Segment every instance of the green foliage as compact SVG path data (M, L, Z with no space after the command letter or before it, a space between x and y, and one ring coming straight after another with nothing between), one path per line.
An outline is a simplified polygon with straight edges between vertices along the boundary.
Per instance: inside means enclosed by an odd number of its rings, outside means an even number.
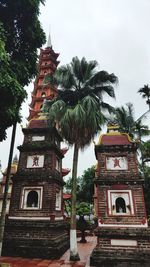
M88 217L91 213L90 206L90 204L85 202L82 202L77 205L77 215L79 215L79 219L77 221L77 229L81 231L81 238L80 242L82 243L86 243L87 242L85 238L85 231L88 230L92 230L93 228L93 223L90 221L85 220L84 216L87 215Z
M96 67L99 64L95 61L91 61L87 62L85 58L82 58L81 61L76 57L74 57L71 63L65 66L60 67L55 73L54 77L47 76L46 82L48 81L53 83L55 80L55 84L60 86L61 90L58 90L58 97L52 100L45 103L44 110L49 113L50 125L53 125L56 121L60 123L59 124L63 136L71 145L76 144L78 148L82 148L89 144L94 137L101 128L105 121L105 117L103 113L104 109L106 109L111 112L114 109L108 104L103 102L103 94L105 93L113 98L115 96L113 87L112 86L113 83L117 82L117 77L113 74L109 74L105 71L98 71Z
M77 201L81 201L89 203L93 203L94 187L95 168L93 165L92 167L87 169L88 170L85 170L83 174L80 178L80 189L77 194Z
M56 100L55 103L49 102L48 103L48 107L47 105L46 110L50 115L49 120L51 126L56 121L58 121L61 129L62 135L68 143L72 145L76 143L79 148L82 148L90 143L92 138L94 138L95 134L100 130L101 130L101 125L104 124L105 119L104 116L99 109L99 106L96 100L91 96L87 96L84 98L74 106L68 106L64 101L60 100ZM87 102L91 105L93 101L94 108L90 111L87 107Z
M43 86L50 84L52 86L57 86L57 81L55 77L53 77L55 76L50 73L49 73L45 75L43 81Z
M133 133L134 137L140 141L141 141L142 138L149 135L150 133L150 131L147 125L143 125L142 123L142 119L135 121L134 124L132 131L133 129Z
M23 86L29 83L36 73L37 51L45 41L45 35L42 29L38 18L39 14L39 9L40 3L45 2L40 0L17 0L13 1L7 0L0 0L0 20L3 25L5 32L6 39L5 43L7 52L10 56L11 59L10 66L12 70L16 75L18 82Z
M20 116L19 111L21 104L24 99L26 95L26 93L22 86L19 84L16 78L15 73L12 72L10 65L10 59L5 49L5 42L4 31L1 24L0 25L0 141L6 138L6 134L5 130L15 122L20 120Z
M13 1L7 0L1 0L0 3L0 141L6 138L6 129L12 125L16 122L20 122L21 118L19 111L22 103L26 97L26 93L23 86L28 84L36 73L37 51L45 41L45 36L38 19L39 11L40 0L23 0L21 1L17 0Z
M91 212L90 208L90 204L85 202L82 202L78 204L77 207L77 215L81 216L90 215Z
M145 162L149 162L150 160L150 140L149 140L145 142L142 142L141 147L141 149L143 157L143 161Z
M94 186L95 168L94 166L91 166L93 167L86 169L81 177L77 177L77 203L84 202L92 204L93 202ZM65 187L64 187L66 192L71 193L72 185L72 180L70 177L66 182Z
M149 85L143 85L145 86L141 88L138 90L138 94L139 92L142 96L142 97L147 99L146 103L148 104L150 110L150 89Z
M124 133L128 133L132 138L137 139L141 141L142 137L147 136L150 134L150 130L149 130L147 125L143 125L142 120L142 116L140 120L135 120L134 112L134 108L132 103L127 103L125 107L123 106L116 108L115 112L113 117L109 118L109 121L114 123L118 125L119 126L119 130Z
M112 122L119 125L119 128L121 132L128 133L132 138L133 136L133 130L132 132L134 125L134 117L133 104L131 103L127 103L125 108L124 106L123 106L116 108L113 118L110 118L110 122L112 119Z
M57 69L54 76L50 78L48 73L46 80L48 80L54 84L59 85L61 89L58 92L60 98L64 100L64 102L68 104L68 106L74 106L86 96L92 96L99 100L99 104L103 103L103 95L105 93L111 97L115 98L114 89L112 85L117 82L117 78L114 74L110 74L105 71L99 71L97 67L98 67L97 61L91 61L87 62L84 56L80 61L78 57L73 57L71 63L61 67ZM113 108L107 104L107 108Z

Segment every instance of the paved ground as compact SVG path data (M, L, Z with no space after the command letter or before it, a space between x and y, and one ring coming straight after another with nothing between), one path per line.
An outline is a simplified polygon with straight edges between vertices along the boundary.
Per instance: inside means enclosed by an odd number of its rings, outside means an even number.
M69 259L69 250L58 260L51 260L33 259L22 258L4 257L0 257L0 267L61 267L86 267L84 266L88 267L89 265L89 258L91 253L93 249L96 245L96 237L93 236L85 238L87 239L87 243L83 244L82 244L78 242L78 250L80 258L80 261L76 262L70 262Z

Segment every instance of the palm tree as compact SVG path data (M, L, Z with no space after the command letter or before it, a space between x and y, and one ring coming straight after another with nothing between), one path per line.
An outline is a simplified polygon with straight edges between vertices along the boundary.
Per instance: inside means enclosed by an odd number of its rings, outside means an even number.
M119 127L121 132L128 133L132 138L133 136L133 128L135 124L134 116L133 105L132 103L128 103L127 102L126 107L122 106L115 109L114 116L109 119L111 123L112 122L118 124Z
M149 111L150 109L150 87L147 85L143 85L145 86L141 88L137 91L141 94L142 94L143 99L144 98L147 98L146 104L147 103L149 107Z
M76 228L76 192L77 170L79 149L82 149L89 144L100 129L105 120L102 110L108 110L110 113L114 109L108 104L103 101L103 94L106 93L111 97L115 97L113 84L117 82L117 77L113 74L109 74L105 71L97 71L97 67L98 65L96 61L91 61L87 62L85 58L79 60L78 57L74 57L71 63L58 69L53 77L49 75L51 84L60 86L60 89L58 86L58 96L54 99L45 103L44 108L45 112L48 112L49 116L49 122L51 126L57 122L61 130L62 135L67 142L71 145L74 145L74 150L72 174L72 193L71 216L70 239L70 260L78 260L79 257L77 249Z
M142 124L142 119L139 120L139 119L134 122L133 131L134 138L135 136L136 138L137 139L141 142L142 141L142 137L148 136L150 133L150 131L147 125Z
M143 124L141 120L145 117L143 116L142 115L139 119L135 120L133 104L131 103L127 103L125 108L124 106L123 106L116 108L114 115L113 117L108 120L111 122L118 124L119 127L121 132L128 133L132 138L137 139L140 141L141 141L142 137L147 136L149 135L150 131L148 128L148 126Z
M141 148L143 153L143 158L144 164L146 162L150 162L150 140L149 140L145 142L144 142Z

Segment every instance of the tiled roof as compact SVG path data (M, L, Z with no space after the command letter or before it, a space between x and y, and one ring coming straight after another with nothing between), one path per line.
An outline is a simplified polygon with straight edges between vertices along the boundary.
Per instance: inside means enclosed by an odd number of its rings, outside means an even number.
M30 120L28 126L28 128L47 128L48 127L48 123L47 119L45 115L40 115L39 113L38 117L36 117Z
M30 121L28 127L29 128L47 128L47 120L34 120L34 119Z
M70 199L71 198L71 194L65 193L63 193L63 199Z

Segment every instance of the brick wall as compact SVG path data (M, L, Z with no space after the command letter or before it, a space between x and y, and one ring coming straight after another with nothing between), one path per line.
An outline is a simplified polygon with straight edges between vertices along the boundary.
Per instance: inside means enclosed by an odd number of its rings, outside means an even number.
M145 222L143 220L146 216L145 207L144 203L143 194L143 189L141 185L120 185L121 189L129 190L133 191L132 192L134 207L134 214L132 215L125 215L125 216L117 214L118 215L109 215L108 213L108 209L107 190L115 189L115 186L106 186L98 185L98 199L97 197L98 205L98 217L102 219L103 223L110 224L141 224Z

